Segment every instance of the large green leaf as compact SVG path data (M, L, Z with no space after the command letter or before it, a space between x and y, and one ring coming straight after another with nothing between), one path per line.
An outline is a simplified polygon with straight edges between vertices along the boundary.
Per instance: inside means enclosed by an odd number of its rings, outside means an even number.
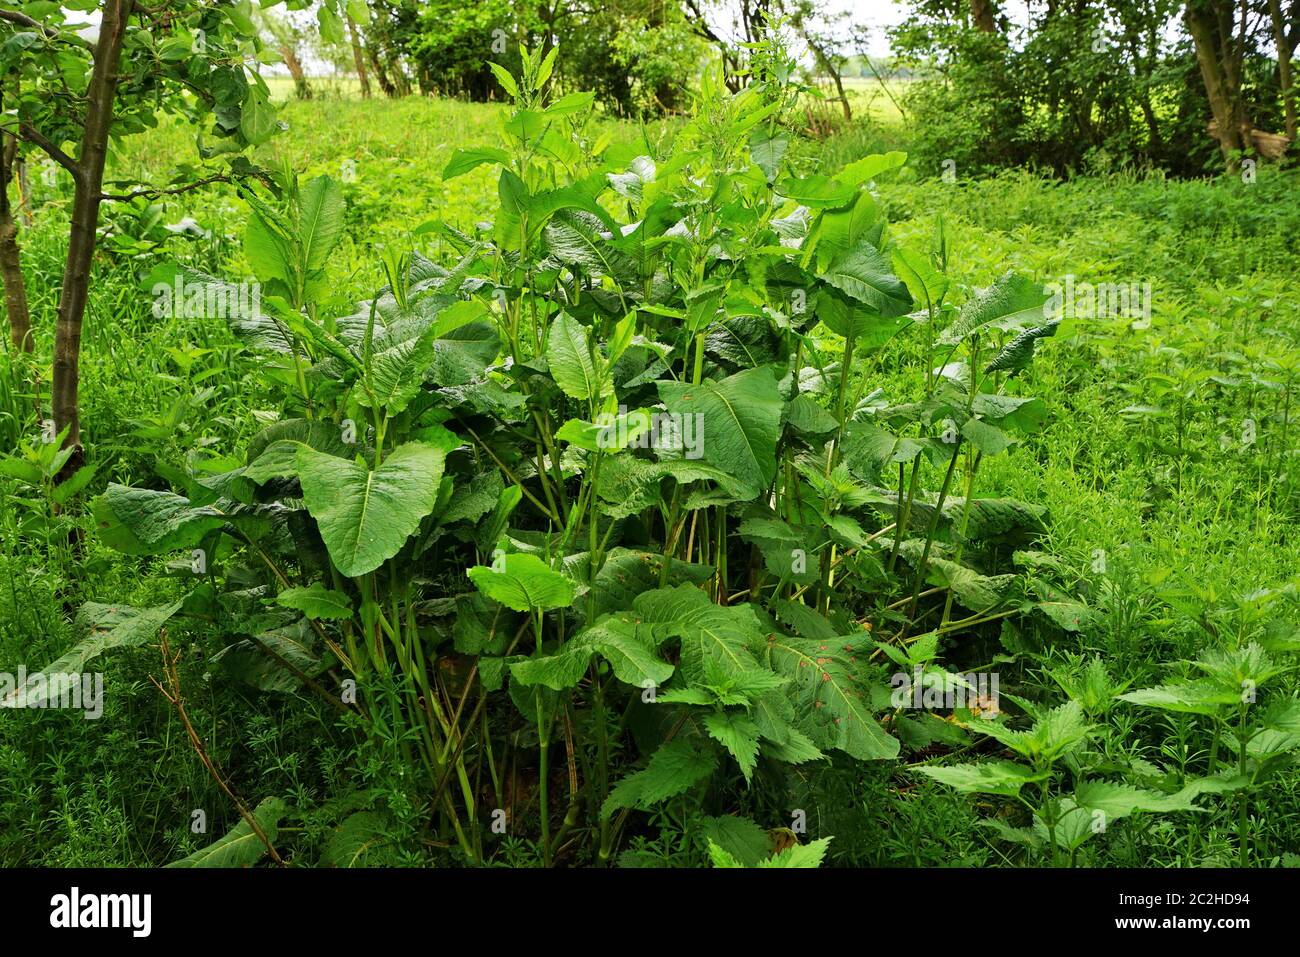
M501 570L486 566L470 568L467 574L481 593L516 611L542 610L565 607L572 604L575 594L575 586L571 580L552 569L536 555L514 553L503 556Z
M672 637L680 638L682 675L692 684L702 684L717 675L732 677L761 669L749 647L763 637L752 609L746 606L725 607L714 604L699 588L686 584L645 592L636 599L631 620L654 630L657 643Z
M1217 713L1220 708L1238 703L1240 699L1240 689L1226 688L1217 682L1206 680L1195 680L1134 691L1119 695L1120 699L1131 703L1173 712L1212 715Z
M560 312L552 322L547 338L546 355L551 374L564 393L574 399L585 400L597 397L601 392L601 385L597 378L597 372L592 356L586 329L575 319L565 312Z
M755 494L770 485L776 474L776 445L779 437L783 404L776 377L769 366L744 370L723 380L706 380L698 385L663 380L657 383L659 394L671 414L697 416L696 439L702 447L704 461L725 471Z
M177 868L246 868L256 863L268 853L266 845L242 817L238 825L218 841L190 855L167 866ZM262 801L252 813L266 837L273 844L278 836L278 825L289 809L281 798L271 797Z
M1046 777L1047 772L1035 772L1026 766L1003 760L992 760L973 764L949 766L915 766L913 770L964 793L985 793L1015 797L1026 784L1039 781Z
M753 719L743 713L735 711L709 713L705 717L703 723L710 736L721 743L736 760L739 765L747 783L751 781L753 771L756 766L759 747L759 728Z
M1045 307L1049 298L1044 286L1008 270L990 287L982 291L964 305L955 321L938 339L939 345L954 345L973 335L991 329L1007 331L1042 325L1047 318Z
M345 205L341 187L328 176L318 176L310 181L302 190L300 198L300 238L307 272L312 273L324 268L329 256L343 234L345 222Z
M1061 321L1055 319L1046 323L1033 326L1020 332L1011 339L985 369L986 373L1019 371L1027 366L1034 354L1038 341L1044 338L1053 336Z
M308 511L316 520L332 561L341 573L352 578L368 573L396 554L425 517L434 510L446 457L439 448L412 441L393 450L378 469L306 448L298 450L299 475Z
M623 682L637 688L658 687L672 676L675 667L659 657L650 630L641 626L630 613L623 612L604 617L594 625L577 634L556 654L513 662L510 667L513 678L525 685L540 684L557 691L575 686L588 669L592 655L598 654L609 662L616 677Z
M276 602L281 606L300 611L309 618L321 620L345 620L352 617L353 611L351 600L346 594L326 588L322 583L316 582L308 587L297 587L286 589L277 595Z
M699 739L678 738L660 747L651 758L646 768L622 779L611 792L601 808L601 817L608 818L618 808L631 808L648 809L657 803L687 791L711 775L717 765L717 754L710 748L704 747Z
M817 746L837 748L861 760L891 759L899 755L900 742L886 733L876 721L870 710L865 685L854 672L853 663L840 650L851 639L837 638L834 643L775 635L766 642L773 669L791 678L791 688L805 715L804 727Z
M29 676L20 687L5 688L5 682L0 680L0 687L6 690L0 701L0 708L18 706L34 707L59 694L62 688L50 677L56 675L80 675L89 661L107 651L122 647L138 646L151 639L163 625L183 607L184 599L167 605L142 608L88 602L78 610L77 623L90 629L90 635L39 672L42 678L34 681L36 673Z
M186 498L171 492L127 487L112 482L92 506L94 518L101 537L110 547L129 555L151 555L195 546L209 533L222 527L227 517L212 506L196 507Z
M893 318L905 315L912 308L912 298L906 285L893 273L889 263L875 247L868 243L860 243L829 266L820 276L822 280L867 307L873 313L884 318Z

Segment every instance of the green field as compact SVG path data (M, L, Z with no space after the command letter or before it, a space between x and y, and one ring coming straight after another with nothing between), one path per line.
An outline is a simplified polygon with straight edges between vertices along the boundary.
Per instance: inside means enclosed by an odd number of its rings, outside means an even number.
M1148 689L1194 673L1187 663L1211 649L1243 646L1266 632L1278 662L1295 665L1300 506L1300 301L1295 294L1300 175L1262 167L1256 181L1083 176L1063 184L1023 172L949 183L908 167L878 175L874 190L895 241L925 251L943 222L952 301L963 303L1011 269L1040 283L1150 284L1150 315L1068 317L1010 389L1043 400L1043 426L981 465L969 494L1033 504L1043 531L1026 549L1051 568L1057 602L1084 611L1077 624L1026 614L943 635L941 660L954 672L998 671L1004 698L1055 706L1104 670L1118 690ZM85 602L155 606L180 598L188 581L177 555L130 558L101 541L87 503L109 483L167 489L180 463L209 474L242 460L250 439L279 413L259 357L218 320L155 317L146 276L166 260L227 278L253 275L242 242L250 207L222 186L161 203L107 208L83 340L81 422L95 480L75 505L57 510L35 489L8 481L0 565L0 672L52 661L86 637L75 610ZM161 677L157 646L147 644L99 658L110 693L100 721L54 712L0 712L0 863L64 866L160 865L193 853L240 822L149 677ZM494 166L446 180L443 171L457 149L497 142L507 108L417 98L365 101L348 96L286 104L288 131L254 155L260 164L338 180L346 203L345 231L319 299L321 314L344 315L386 283L382 253L414 250L448 266L460 255L433 223L471 232L499 206ZM455 842L427 831L427 813L402 778L401 745L338 715L303 689L277 694L239 685L221 671L221 630L177 618L167 637L180 650L190 716L213 760L250 804L278 796L293 807L280 836L304 864L323 860L343 812L368 811L385 854L371 863L447 863ZM808 839L832 836L828 864L929 866L1039 863L1036 852L999 831L1032 828L991 797L962 794L911 769L970 757L1006 758L1007 748L973 735L963 743L914 747L894 761L800 763L780 777L783 797L808 810ZM1062 858L1096 865L1156 867L1238 863L1241 814L1249 815L1250 865L1300 864L1300 777L1290 765L1259 781L1247 808L1233 792L1199 794L1200 812L1134 814ZM1235 765L1239 757L1195 713L1155 710L1109 698L1088 704L1093 775L1170 796L1205 771L1206 750ZM827 175L877 149L907 147L907 127L873 79L850 84L861 124L792 148L791 161L803 176ZM51 316L62 265L70 187L63 173L31 177L34 223L21 237L34 314ZM896 404L924 399L927 332L919 324L853 360L849 387L866 402L877 388ZM633 816L621 843L622 862L704 866L710 859L684 800ZM180 124L133 137L111 159L109 176L158 182L192 143L192 129ZM7 449L36 448L28 371L7 351L0 374L0 429ZM729 789L710 796L710 814L747 813L766 828L784 824L785 809L734 777ZM626 155L669 153L680 122L648 127L597 121ZM496 863L541 863L533 833L494 843ZM1290 671L1269 683L1270 703L1294 701L1296 679ZM925 462L918 481L932 493L943 483L945 462ZM836 360L841 338L821 326L808 334ZM39 322L36 357L50 356L52 328ZM207 832L191 831L193 810L207 810ZM187 235L166 230L186 216L198 227ZM1299 734L1285 715L1270 734ZM632 750L616 756L619 768L637 762ZM552 796L569 787L557 774Z

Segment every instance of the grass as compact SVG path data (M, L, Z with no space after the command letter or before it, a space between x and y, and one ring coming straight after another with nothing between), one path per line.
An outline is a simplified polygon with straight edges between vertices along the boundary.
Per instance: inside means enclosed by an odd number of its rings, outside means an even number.
M978 493L1042 503L1050 512L1049 550L1066 560L1098 613L1090 628L1035 654L1003 687L1020 695L1059 694L1045 668L1074 666L1093 653L1137 688L1160 682L1169 661L1196 656L1204 637L1159 595L1176 582L1202 604L1299 582L1300 442L1294 420L1300 401L1300 308L1292 294L1300 221L1294 198L1300 178L1263 169L1257 181L1167 182L1160 178L1082 178L1063 185L1022 173L953 185L903 172L878 187L898 236L924 248L942 215L957 283L984 286L1010 267L1044 281L1152 283L1151 319L1074 319L1043 346L1023 389L1044 399L1053 415L1046 430L980 472ZM148 677L158 663L144 650L105 658L112 685L131 693L111 696L101 722L57 712L0 714L0 864L135 865L164 863L200 847L234 823L234 813L206 775ZM182 319L155 319L143 277L163 253L212 272L248 273L239 242L245 213L230 193L219 189L166 203L162 223L192 217L208 232L192 239L146 231L143 247L99 257L83 348L83 418L98 480L157 485L156 468L200 444L212 455L233 454L256 428L262 400L241 367L248 359L226 330ZM440 254L416 229L435 217L464 227L489 215L495 186L486 168L445 183L440 172L455 148L493 140L500 108L417 98L363 101L344 95L285 105L289 130L256 159L342 179L349 206L343 286L331 292L339 305L367 296L382 282L372 249L383 244ZM383 791L392 768L383 752L303 698L212 694L198 634L172 636L196 642L182 672L214 759L246 794L296 794L305 832L319 827L312 816L348 783ZM14 497L0 522L0 670L53 659L81 638L70 612L86 599L151 605L177 595L177 584L160 565L123 560L95 543L68 544L69 518ZM1002 863L1013 859L986 838L968 801L882 768L864 776L837 767L807 780L808 803L834 834L841 863L923 865ZM1160 823L1098 844L1098 863L1154 866L1229 861L1235 823L1206 814L1207 821ZM58 181L35 187L36 225L23 236L40 356L47 355L69 190ZM906 133L875 80L852 83L855 107L872 118L802 150L801 163L827 170L869 151L905 144ZM160 181L192 147L189 130L177 125L131 140L112 159L114 174ZM1300 814L1294 774L1268 791L1258 835L1270 864L1300 852ZM1187 726L1131 711L1133 755L1152 762L1198 744ZM15 388L17 360L6 352L0 372L0 429L12 444L33 433L33 397ZM916 357L914 340L902 340L859 362L857 371L900 397L916 383L903 372ZM662 840L637 849L660 862L701 863L672 840L679 823L665 815ZM671 134L671 128L608 124L617 150ZM143 222L136 213L114 211L113 230L131 236ZM428 860L414 840L400 841L400 864ZM980 651L956 646L947 651L957 665L978 663ZM207 811L207 832L192 831L193 811Z

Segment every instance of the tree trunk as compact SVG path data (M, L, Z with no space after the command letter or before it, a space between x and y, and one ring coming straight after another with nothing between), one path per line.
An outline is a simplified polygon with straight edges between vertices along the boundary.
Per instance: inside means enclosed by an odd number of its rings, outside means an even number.
M8 137L0 146L0 279L3 283L5 307L15 352L32 352L34 347L26 289L20 263L20 251L17 241L17 229L8 193L18 159L18 141Z
M295 92L299 99L310 99L312 95L310 85L302 66L301 62L291 44L287 43L281 43L279 50L292 77L295 87Z
M1295 94L1292 82L1291 65L1291 50L1287 39L1280 0L1270 0L1270 10L1277 49L1280 85L1285 114L1285 130L1288 137L1294 143L1297 130Z
M109 133L111 128L123 41L134 0L107 0L104 6L89 85L86 92L87 108L81 148L77 160L68 249L58 307L53 366L52 404L56 432L68 431L63 445L77 449L65 466L61 478L73 473L81 463L78 397L80 340L87 301L91 267L97 239L96 232Z
M1239 52L1234 46L1232 34L1232 7L1228 5L1226 28L1221 0L1219 9L1202 7L1203 0L1189 0L1184 15L1194 43L1196 55L1215 122L1215 134L1229 169L1236 169L1236 157L1249 141L1242 131L1249 129L1237 79L1240 75Z
M371 91L369 80L356 23L349 15L347 20L355 66L358 76L361 94L363 98L370 99Z
M396 97L397 93L386 71L377 51L377 45L372 37L368 37L365 48L367 54L379 85L385 96L392 98Z
M828 73L837 91L837 98L841 103L845 121L852 122L851 106L843 85L841 73L824 47L812 37L807 29L803 28L801 32L809 48L813 53L821 69Z
M975 27L982 32L991 33L996 33L994 0L971 0L971 14Z

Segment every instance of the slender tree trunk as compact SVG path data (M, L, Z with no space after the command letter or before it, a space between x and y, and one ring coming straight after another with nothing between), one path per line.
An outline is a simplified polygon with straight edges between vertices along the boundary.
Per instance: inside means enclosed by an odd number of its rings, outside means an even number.
M286 42L282 42L279 49L282 56L294 82L296 95L301 99L310 99L312 95L311 87L303 69L301 62L292 45Z
M54 351L52 401L56 431L68 430L63 444L78 450L64 468L63 476L72 474L81 464L78 394L80 342L88 294L91 267L97 239L96 232L109 133L111 128L123 41L134 0L107 0L104 6L91 77L86 94L87 101L86 118L76 172L67 255L58 308Z
M397 93L386 71L377 51L377 45L372 37L368 37L365 48L378 83L385 96L392 98L396 97Z
M1291 66L1291 50L1287 40L1280 0L1270 0L1270 10L1277 50L1280 85L1285 114L1285 132L1294 144L1297 130L1295 93L1292 81Z
M1186 23L1193 39L1196 55L1215 122L1215 134L1229 168L1235 168L1235 155L1244 149L1247 140L1243 137L1244 111L1240 96L1240 87L1233 81L1237 74L1231 29L1231 12L1224 32L1222 10L1205 9L1200 0L1189 0L1185 14Z
M360 41L358 28L354 20L349 16L347 20L355 66L357 73L362 97L368 99L371 95L371 88Z
M829 75L837 91L837 98L841 103L845 121L852 122L852 113L850 103L845 91L840 71L822 44L815 41L806 28L802 32L805 41L812 52L821 69Z
M20 263L20 251L17 239L17 229L9 197L9 185L13 179L18 156L18 143L16 139L6 138L0 145L0 279L3 283L6 314L15 351L31 353L34 347L26 289Z

